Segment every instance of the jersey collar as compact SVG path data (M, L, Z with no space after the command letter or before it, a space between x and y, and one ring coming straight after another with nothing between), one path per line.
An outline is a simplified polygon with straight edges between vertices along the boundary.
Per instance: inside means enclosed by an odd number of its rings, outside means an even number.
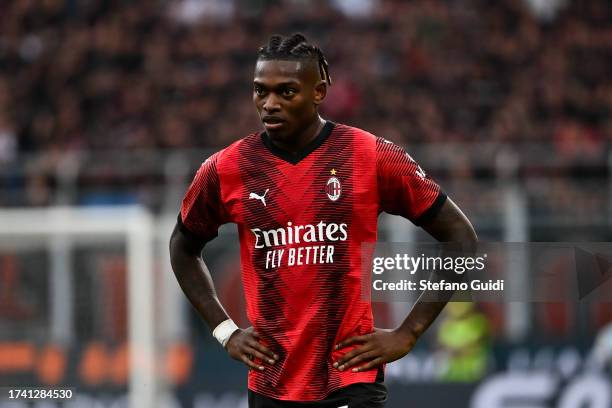
M288 152L276 146L270 139L266 131L262 132L261 136L263 143L270 152L277 157L294 165L298 163L323 144L330 135L336 123L327 120L317 137L307 145L295 154Z

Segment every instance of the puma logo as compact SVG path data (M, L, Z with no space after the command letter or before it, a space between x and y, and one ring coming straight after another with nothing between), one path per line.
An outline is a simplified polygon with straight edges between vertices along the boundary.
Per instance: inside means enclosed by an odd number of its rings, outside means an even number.
M249 196L249 199L256 199L261 201L264 206L266 206L266 204L265 197L269 190L270 189L266 189L263 195L258 195L257 193L251 192Z

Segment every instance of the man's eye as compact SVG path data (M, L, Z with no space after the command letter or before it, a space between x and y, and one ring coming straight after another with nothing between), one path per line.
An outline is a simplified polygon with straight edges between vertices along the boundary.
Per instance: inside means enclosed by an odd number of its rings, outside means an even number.
M283 90L283 95L286 96L293 96L297 91L294 89L293 89L288 88Z
M260 96L264 94L265 93L263 89L259 87L255 87L254 90L254 91L256 94L256 95Z

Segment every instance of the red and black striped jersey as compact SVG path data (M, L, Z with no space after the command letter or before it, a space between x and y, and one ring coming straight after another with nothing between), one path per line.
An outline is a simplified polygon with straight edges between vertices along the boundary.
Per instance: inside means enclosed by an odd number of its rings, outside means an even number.
M319 400L335 390L357 382L375 382L376 370L354 373L350 370L341 372L332 367L333 362L351 349L332 350L341 339L373 332L373 320L370 300L362 292L363 279L361 245L377 241L377 218L382 211L406 217L418 225L435 214L447 198L440 188L403 149L386 140L354 127L327 122L318 137L298 154L290 154L277 148L264 133L251 134L210 157L202 164L184 198L179 219L184 232L208 241L216 236L220 225L230 222L238 224L241 250L242 276L249 320L262 337L262 342L281 358L262 372L250 370L248 385L252 391L280 400L308 401Z

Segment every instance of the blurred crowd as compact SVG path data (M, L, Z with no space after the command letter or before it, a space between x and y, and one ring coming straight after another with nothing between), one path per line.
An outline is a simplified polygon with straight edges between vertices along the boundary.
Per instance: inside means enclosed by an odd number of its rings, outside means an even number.
M302 32L326 52L334 82L324 108L326 117L364 128L402 144L450 142L541 143L551 144L551 155L588 162L603 160L612 132L612 4L607 0L499 0L333 0L130 0L24 0L0 3L0 164L14 160L20 153L37 152L59 156L66 152L96 149L142 149L220 148L260 128L251 100L252 72L257 50L274 33Z
M612 134L612 4L605 0L573 1L558 10L557 15L541 21L528 2L472 0L456 1L429 0L409 1L391 0L369 1L184 1L24 0L0 4L0 154L6 158L11 152L54 149L222 146L258 128L250 99L252 68L257 49L271 34L301 30L322 46L328 57L335 83L326 107L328 117L361 126L403 143L457 140L508 141L558 139L560 150L572 149L576 139L588 139L585 147L594 149ZM351 3L368 9L350 16L342 11L351 9Z

